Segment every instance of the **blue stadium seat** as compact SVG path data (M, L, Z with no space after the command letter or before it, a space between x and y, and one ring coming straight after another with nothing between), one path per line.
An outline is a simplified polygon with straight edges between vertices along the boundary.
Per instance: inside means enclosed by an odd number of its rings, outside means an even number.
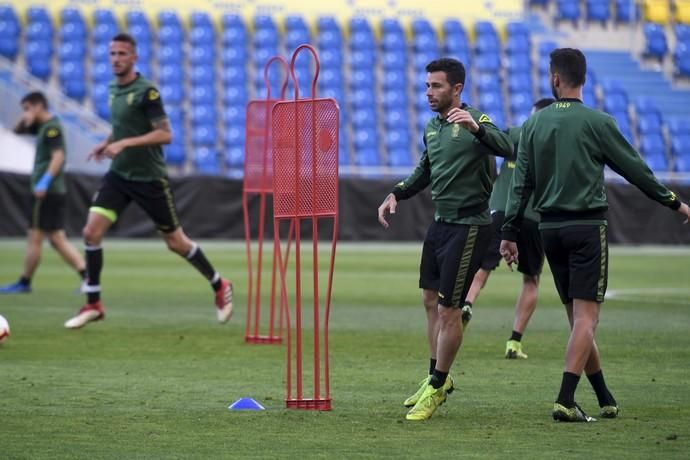
M215 63L215 56L214 47L206 45L200 46L193 46L190 50L188 57L189 57L189 61L192 67L197 66L213 66Z
M165 145L163 149L166 161L166 163L172 166L181 166L185 164L186 158L184 146L182 144L174 143L169 145Z
M218 159L218 153L214 147L207 147L195 147L193 151L193 161L196 171L201 174L216 175L220 174L220 169Z
M277 47L279 43L279 39L277 30L268 28L260 29L255 31L253 39L253 43L255 47L262 48L273 47L273 48Z
M93 83L98 84L108 84L113 77L110 64L105 62L101 62L92 64L91 73L91 79Z
M404 107L407 106L407 95L406 91L402 88L395 88L388 90L384 91L381 100L385 109Z
M84 58L86 54L86 50L85 43L81 42L67 42L59 45L58 52L58 56L61 61L66 61L79 60Z
M674 167L675 171L682 173L690 173L690 156L676 156L674 159Z
M174 26L170 25L162 25L158 30L158 38L161 43L171 43L180 42L184 40L184 33L181 27Z
M192 12L190 16L190 22L192 28L204 28L213 30L213 22L208 14L204 12Z
M93 43L97 46L101 44L107 45L110 41L118 32L118 26L114 23L105 22L103 23L96 23L92 29L92 37Z
M223 122L225 126L238 125L244 125L246 120L246 110L244 106L236 105L228 105L223 110Z
M161 84L159 88L162 100L169 104L182 104L184 97L184 92L183 87L179 79L178 82L170 84Z
M60 26L58 34L61 42L80 42L86 39L87 32L85 24L81 23L65 23Z
M645 45L645 55L659 59L662 59L668 51L668 47L665 32L662 26L656 24L648 23L644 25Z
M363 49L361 50L355 50L351 52L350 57L350 65L351 69L372 68L374 67L376 61L375 56L373 49Z
M150 23L147 16L143 11L139 10L128 10L125 15L125 21L128 26L137 25L144 25L150 28Z
M685 47L677 50L674 54L674 70L675 74L679 76L690 77L690 47Z
M640 136L640 151L645 157L652 156L659 154L665 155L665 145L663 137L661 133L645 135Z
M533 87L532 83L531 74L528 72L522 72L518 73L508 73L507 85L509 93L515 92L519 91L530 92ZM497 78L493 77L492 80L493 80L500 84Z
M529 112L531 108L533 103L533 99L531 93L523 91L524 92L515 92L510 94L510 107L511 113L518 113Z
M391 70L383 73L381 82L384 90L396 88L405 88L407 79L406 70L402 69L398 69L394 70ZM426 75L421 75L420 73L420 77L424 77L424 85L421 90L425 90L425 85Z
M406 69L407 63L407 55L405 50L387 50L382 52L379 59L382 64L384 71L388 72L393 71L399 69Z
M596 94L592 86L585 86L583 89L583 103L587 106L593 108L598 108L599 105Z
M637 21L640 17L639 7L637 5L635 0L615 0L615 4L616 14L615 18L617 22L624 23L629 23Z
M475 51L480 55L498 55L501 48L500 43L497 37L493 36L478 36L475 40Z
M454 37L461 36L467 37L467 35L464 27L460 21L456 19L445 19L442 24L443 34L447 36L449 35Z
M353 144L354 148L358 151L370 148L376 148L378 141L378 136L375 128L370 126L360 129L354 130Z
M611 113L623 111L626 111L628 106L627 99L624 94L618 93L611 94L607 94L605 95L603 107L606 112Z
M500 93L492 92L484 92L479 94L479 108L483 111L490 113L498 112L503 110L503 105L502 98Z
M508 55L528 55L531 51L531 45L529 36L517 35L519 36L510 36L507 41L504 47L505 50Z
M532 69L531 62L530 58L528 54L515 54L507 57L506 64L509 73L529 73Z
M136 23L128 25L128 31L130 35L134 38L137 43L139 48L143 43L150 43L152 39L152 35L150 27L148 24L140 24Z
M539 44L538 52L539 50L539 56L540 60L544 60L544 59L548 62L549 55L554 49L558 48L558 44L553 41L544 41Z
M244 148L240 146L230 147L225 149L225 163L228 168L238 169L244 167Z
M396 107L388 109L384 113L384 122L386 129L390 129L403 127L407 128L408 124L407 106L403 107Z
M45 8L41 7L31 6L26 11L26 17L29 22L33 22L50 23L51 19L48 12Z
M674 34L677 42L690 43L690 24L676 24L674 27Z
M222 99L224 105L229 106L243 106L247 101L247 93L246 88L244 84L240 85L236 84L231 86L225 86L223 89L223 95ZM272 89L272 94L277 94L277 90L275 93Z
M224 145L227 147L234 147L243 146L244 142L245 128L243 124L237 124L226 126L224 138Z
M474 64L476 71L484 73L491 73L496 74L499 70L501 66L500 57L496 54L488 54L484 55L478 55L475 59Z
M580 17L580 7L579 2L570 0L557 0L557 10L556 19L562 21L569 21L576 22Z
M413 65L415 72L425 72L425 68L427 64L433 60L437 59L442 56L437 53L419 52L421 53L414 53L412 57Z
M44 41L48 42L52 40L52 34L53 32L51 24L48 22L32 22L27 25L26 31L26 39L33 41Z
M495 27L493 23L489 21L477 21L474 26L475 34L478 36L492 36L498 38L498 35Z
M277 48L269 47L264 48L255 48L253 55L253 62L256 69L262 71L267 61L274 56L279 55Z
M169 104L165 104L165 110L166 114L171 123L179 124L183 123L184 117L184 112L181 106L177 105Z
M192 132L191 138L194 145L204 145L211 146L215 145L217 137L217 132L215 126L210 124L193 127Z
M294 49L303 44L311 43L311 38L308 30L296 30L288 31L285 36L285 44L286 48L290 50Z
M222 43L224 47L245 47L247 43L247 32L244 26L237 26L233 27L226 27L222 30L221 39Z
M652 113L650 114L646 113L638 114L637 119L637 125L638 131L640 135L659 134L662 132L661 121L658 115Z
M214 66L210 65L196 65L192 66L189 72L190 78L192 85L213 85L215 78L215 70Z
M277 27L272 16L263 14L260 14L255 16L253 20L255 29L270 29L277 30Z
M223 29L239 28L244 29L246 28L243 18L237 14L226 14L228 13L222 15L221 20L221 24Z
M368 148L364 148L355 150L354 159L355 157L354 163L356 166L371 167L380 165L380 160L378 152L376 148L366 147Z
M638 116L638 118L642 116L652 116L656 117L660 122L662 118L662 115L660 110L654 100L650 98L646 97L639 97L635 99L634 104L635 110Z
M376 125L376 113L374 107L366 107L354 110L353 110L351 114L351 120L353 128L356 130L369 128Z
M389 151L397 149L403 149L409 146L411 140L410 138L410 134L407 128L398 126L391 129L385 131L384 138L384 142L387 150Z
M178 45L168 44L159 47L158 54L158 61L160 65L169 64L174 64L181 65L183 61L184 57L184 53L182 47Z
M168 26L177 28L182 29L182 24L180 19L178 15L175 11L171 10L163 10L158 13L158 23L161 28Z
M668 128L669 133L673 136L682 135L686 134L690 135L690 119L686 117L673 116L666 119L666 124Z
M609 0L586 0L587 19L590 21L595 21L605 23L609 20L611 15L610 10Z
M190 120L193 127L202 126L211 126L216 124L216 114L214 105L194 105L191 109L191 113Z
M357 31L352 33L349 40L349 46L351 50L364 50L373 51L372 44L374 41L374 37L372 31Z
M340 70L342 69L343 58L342 54L339 50L329 49L321 50L319 53L321 67L325 69L330 68Z
M671 150L673 154L676 158L683 158L687 161L684 163L690 167L690 132L676 135L671 138Z
M14 9L11 5L7 4L2 4L0 7L0 21L5 21L10 22L19 23L19 19Z
M189 41L191 45L196 47L203 46L213 48L215 43L215 34L213 28L210 28L201 26L197 26L192 28L189 33Z
M412 30L414 35L425 34L435 34L435 30L431 24L427 19L423 18L415 18L412 22Z
M319 31L324 31L329 30L336 31L340 31L340 27L337 21L334 16L325 15L323 16L319 16L317 20L317 24Z
M408 148L396 148L388 151L388 165L392 167L405 167L412 166L413 162Z
M532 112L528 111L520 111L518 112L513 112L511 115L511 126L522 126L527 119L528 119Z
M340 31L336 30L321 30L318 35L317 40L317 44L320 50L326 50L335 49L339 50L342 46L342 37Z
M530 31L528 27L524 22L520 21L512 21L506 24L506 30L508 37L514 37L519 36L530 37Z
M499 76L488 73L482 73L477 75L477 78L475 84L479 92L500 92L501 88L501 80ZM511 76L511 78L515 78L515 76Z
M20 26L18 22L0 19L0 55L4 56L12 60L17 56L19 47Z
M245 66L248 58L246 48L242 47L223 47L221 53L221 61L224 67L230 67Z
M435 34L433 33L422 33L415 35L412 41L413 49L418 52L423 51L438 50L438 42Z

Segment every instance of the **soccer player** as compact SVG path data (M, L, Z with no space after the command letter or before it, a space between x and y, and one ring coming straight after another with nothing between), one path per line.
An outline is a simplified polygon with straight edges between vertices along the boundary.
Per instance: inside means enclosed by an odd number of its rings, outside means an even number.
M32 92L22 97L21 104L24 113L14 130L17 134L36 134L36 145L34 165L31 180L32 193L29 220L29 227L23 273L15 283L0 287L0 294L31 293L31 280L40 262L43 240L46 235L52 246L71 267L84 279L86 275L85 262L77 251L67 240L64 230L64 215L66 200L66 191L63 174L65 162L66 150L62 127L58 118L50 113L46 97L40 92Z
M523 126L514 173L509 193L500 252L508 264L517 263L519 254L516 242L528 200L533 194L534 208L541 216L540 228L545 251L561 301L565 306L571 329L570 337L566 349L565 364L560 391L554 404L552 415L555 420L570 422L594 422L576 403L574 396L581 374L585 372L596 394L602 417L611 418L618 416L619 407L606 385L601 368L600 356L594 336L607 286L608 266L607 222L606 217L607 204L604 182L604 165L608 166L657 202L690 217L690 210L675 194L657 181L652 172L640 156L622 135L612 117L602 112L588 108L582 104L582 88L585 82L586 58L578 49L560 48L550 54L550 80L556 103L532 116Z
M527 359L527 355L522 350L521 340L526 327L536 307L540 275L543 267L544 255L541 239L538 228L539 216L534 212L530 201L525 210L525 216L518 238L518 250L521 255L518 265L518 271L523 274L522 288L515 307L515 316L511 335L506 344L505 359ZM495 181L489 205L492 211L492 239L488 250L470 288L464 305L471 308L476 301L481 290L485 285L492 271L497 268L501 259L500 251L501 234L509 185L515 166L515 155L502 163L500 171ZM508 134L514 146L514 152L517 152L521 126L508 129ZM551 97L538 100L533 106L532 114L548 106L555 101Z
M79 328L92 321L104 319L104 307L100 298L100 276L103 264L103 251L101 247L103 236L132 200L141 207L154 222L170 250L187 259L210 283L215 293L215 302L218 322L226 323L232 314L232 284L219 275L196 243L189 239L180 226L169 183L161 145L171 143L172 133L158 90L152 84L133 69L137 59L135 40L129 35L122 33L115 36L110 43L110 60L115 79L109 86L112 134L94 149L90 156L98 160L112 158L112 163L90 208L87 222L83 230L86 248L87 274L87 302L77 315L65 323L66 328Z
M426 124L423 140L426 148L417 166L410 176L395 186L378 209L378 221L387 229L386 213L394 214L399 200L410 198L430 185L432 197L436 210L434 219L429 228L424 242L420 268L420 285L427 318L427 337L431 357L428 376L424 378L418 391L404 402L405 407L413 406L405 417L409 420L427 420L454 389L453 379L448 375L462 341L464 324L469 320L470 310L463 316L462 305L474 275L480 264L490 239L490 218L488 202L492 186L491 175L493 160L489 155L511 156L513 150L508 136L495 127L488 116L465 104L461 104L460 97L465 81L465 69L462 63L454 59L442 58L427 64L427 96L431 110L439 114Z

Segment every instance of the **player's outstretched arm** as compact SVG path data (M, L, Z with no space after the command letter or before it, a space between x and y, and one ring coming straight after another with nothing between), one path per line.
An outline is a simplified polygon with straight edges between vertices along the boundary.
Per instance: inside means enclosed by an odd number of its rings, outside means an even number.
M389 224L386 219L386 213L395 214L397 205L397 200L394 194L390 193L384 200L382 204L378 207L378 219L380 224L385 228L389 228Z
M125 138L110 144L105 148L103 154L110 158L114 158L126 148L156 145L164 145L172 143L172 131L168 119L166 118L153 123L153 130L143 135L134 137Z

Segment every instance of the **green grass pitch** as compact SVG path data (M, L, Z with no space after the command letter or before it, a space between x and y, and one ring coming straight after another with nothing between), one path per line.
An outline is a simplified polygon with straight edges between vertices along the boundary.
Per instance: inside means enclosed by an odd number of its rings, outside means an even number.
M560 382L568 327L549 274L545 274L539 305L523 340L528 361L508 361L503 358L520 277L502 267L492 276L475 309L473 319L453 371L459 388L427 423L405 422L402 403L425 374L428 360L424 336L424 316L416 283L420 245L340 245L338 254L331 323L333 411L320 413L284 409L284 348L280 346L250 346L243 343L246 301L244 247L237 243L211 242L201 246L219 269L237 283L236 312L228 326L216 325L210 288L191 266L165 250L162 241L107 241L103 279L107 319L78 331L67 331L61 326L84 302L74 291L78 281L47 244L32 295L0 297L0 311L12 324L12 338L0 347L0 459L58 459L367 458L562 458L687 458L690 454L690 266L688 249L614 248L611 255L609 298L605 303L597 336L609 385L621 405L621 418L590 424L561 424L551 421L550 410ZM24 248L23 240L0 240L0 282L14 281L20 270ZM268 410L256 413L229 412L227 405L244 396L257 398ZM594 416L597 412L596 399L585 378L576 393L579 403Z

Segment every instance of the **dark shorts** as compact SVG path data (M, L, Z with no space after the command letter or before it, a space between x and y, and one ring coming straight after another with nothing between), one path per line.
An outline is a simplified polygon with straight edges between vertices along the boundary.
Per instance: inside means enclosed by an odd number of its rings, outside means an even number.
M606 225L583 224L567 226L555 229L545 229L541 231L545 251L561 301L565 304L570 302L574 299L603 302L607 286L608 268L608 253L607 230Z
M118 217L132 201L139 205L154 222L158 230L164 233L171 233L179 227L179 222L173 196L166 178L149 182L131 181L123 178L109 171L104 177L100 189L94 197L90 211L103 215L114 223Z
M64 229L64 218L66 202L66 195L58 193L46 194L43 198L38 199L32 194L29 212L29 229L40 230L50 232Z
M517 245L518 249L518 271L529 276L536 276L540 274L543 268L544 260L544 252L541 235L538 226L539 224L529 219L524 219L518 235ZM504 212L497 211L492 214L492 234L490 243L485 256L480 267L487 271L491 271L497 268L502 258L500 254L500 245L502 237L502 228L505 216Z
M490 225L468 225L433 222L429 228L424 242L420 268L420 288L439 291L439 303L447 307L458 308L462 306L475 274L479 268L490 239Z

